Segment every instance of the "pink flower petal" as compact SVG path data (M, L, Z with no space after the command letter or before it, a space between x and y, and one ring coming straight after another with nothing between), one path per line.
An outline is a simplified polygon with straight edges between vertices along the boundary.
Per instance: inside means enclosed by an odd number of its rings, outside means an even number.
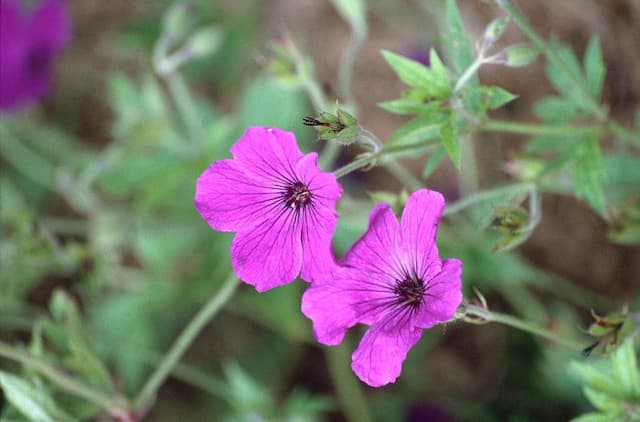
M441 265L436 244L437 227L445 204L443 196L439 192L423 189L413 193L407 201L402 215L401 226L404 250L411 267L417 271L419 276L426 280L430 279L440 272Z
M425 292L424 303L414 321L417 326L423 328L429 328L438 323L446 322L452 319L462 300L461 284L462 262L456 259L445 259L443 263L441 272L425 284Z
M375 324L364 335L358 347L352 355L352 368L360 380L373 387L379 387L395 381L401 373L402 365L409 350L421 338L421 329L413 329L407 325L399 326L397 330L385 331L383 324Z
M254 227L250 230L238 232L234 238L231 247L232 265L240 279L254 286L258 292L262 292L277 286L286 284L294 280L300 271L302 260L301 235L301 225L293 222L294 214L285 208L275 215L271 215L259 225Z
M371 211L369 219L369 226L366 233L355 243L345 255L340 264L356 268L365 273L374 273L385 275L385 279L390 281L402 276L403 263L400 256L400 230L398 221L389 205L385 204L379 204Z
M298 148L294 134L277 128L255 127L249 127L242 136L231 148L231 152L235 160L241 163L245 172L260 179L281 185L283 181L291 181L296 179L295 172L296 163L303 155Z
M211 227L216 230L223 231L233 231L246 230L262 223L269 216L280 210L280 206L278 202L279 194L276 190L260 181L250 179L239 165L233 160L223 160L212 163L197 179L194 203L196 208Z
M301 311L306 316L313 321L313 329L315 338L321 343L327 345L336 345L342 342L347 329L356 324L355 311L350 305L348 301L352 298L344 293L343 286L338 286L331 283L323 285L320 281L316 281L307 288L302 297Z
M335 259L332 251L331 244L338 217L335 211L336 204L341 195L342 191L333 174L320 171L317 166L317 153L311 153L304 156L298 163L296 167L296 173L302 182L306 184L312 194L312 199L310 204L300 211L302 222L302 236L303 260L301 278L312 283L335 265Z
M71 34L71 24L66 4L63 0L43 0L35 9L29 25L30 36L35 40L42 43L54 51L60 49L68 40Z

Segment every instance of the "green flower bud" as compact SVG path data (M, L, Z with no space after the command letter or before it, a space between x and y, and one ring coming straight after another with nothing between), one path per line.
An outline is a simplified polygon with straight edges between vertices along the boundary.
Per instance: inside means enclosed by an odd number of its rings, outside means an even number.
M222 38L222 31L216 26L211 25L206 27L201 28L194 32L185 45L193 58L206 56L216 51L221 44Z
M504 65L511 67L520 67L525 66L533 62L537 58L539 51L533 46L529 44L519 44L507 48L503 51L504 57Z
M327 112L323 112L315 118L307 117L303 118L303 124L307 126L312 126L318 134L319 139L337 141L343 145L347 145L357 141L360 128L356 118L345 111L338 108L335 115Z
M194 22L195 5L190 2L184 2L178 1L171 6L165 13L163 19L163 29L165 34L172 39L180 39L186 36L193 26Z

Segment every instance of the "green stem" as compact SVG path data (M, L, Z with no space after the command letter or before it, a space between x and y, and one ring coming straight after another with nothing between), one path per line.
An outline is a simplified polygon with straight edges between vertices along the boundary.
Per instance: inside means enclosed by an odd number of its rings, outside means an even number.
M610 119L605 108L601 106L591 94L589 89L580 79L576 78L572 71L566 66L564 62L558 54L548 46L546 42L534 29L526 20L522 14L513 6L509 0L496 0L497 4L510 15L514 22L539 50L544 53L548 60L556 66L572 84L574 89L580 92L581 96L587 101L587 106L598 120L605 123L608 130L623 141L636 146L640 146L640 136L627 129L618 123Z
M477 192L447 206L442 215L448 215L456 213L474 204L487 201L507 195L520 193L531 189L532 183L516 183L484 191Z
M78 381L44 361L34 356L23 350L18 350L0 341L0 355L6 358L20 363L31 368L47 378L63 390L94 403L112 415L120 415L126 412L128 405L127 401L122 397L117 396L113 398L101 392L94 390L93 388Z
M470 79L475 75L478 70L484 63L483 57L481 56L476 58L476 60L465 70L456 83L453 90L454 94L459 92Z
M383 165L389 172L407 188L412 192L424 187L423 183L419 180L408 170L400 163L394 160L391 160L383 164Z
M325 349L325 356L327 360L332 381L346 418L349 422L368 422L374 420L371 416L364 396L361 387L349 368L348 363L351 359L350 352L350 346L346 340L341 345Z
M597 126L583 126L561 125L550 125L531 123L524 123L500 120L489 119L482 125L481 130L489 132L504 132L535 136L575 136L597 134L602 131L602 128Z
M338 92L344 101L351 102L352 93L351 90L351 84L353 77L354 69L356 60L366 40L367 34L367 29L366 25L352 25L353 39L346 52L340 66L338 76Z
M607 117L606 113L600 106L590 93L588 89L573 73L565 64L563 60L549 47L545 41L526 20L522 14L513 6L509 0L496 0L497 4L506 12L509 14L514 22L539 50L544 53L548 60L554 64L568 79L576 90L580 92L581 96L588 101L587 106L591 111L599 120L604 121Z
M381 150L376 153L368 153L338 169L333 172L336 178L340 178L358 169L366 167L377 160L385 157L402 155L418 151L422 149L430 149L435 148L439 145L434 143L432 139L425 141L402 145L391 145L389 146L383 145Z
M8 128L0 123L0 155L6 159L16 170L27 178L43 187L52 190L56 190L55 179L55 169L53 165L39 154L28 148L26 144L15 138Z
M461 318L470 321L485 323L494 322L509 326L521 330L562 345L575 351L581 351L585 346L576 341L563 338L557 333L532 323L507 314L500 313L491 311L483 307L474 305L467 304L464 308L464 314ZM464 317L470 317L468 320Z
M134 403L135 408L142 408L149 401L163 382L164 382L180 359L205 326L228 301L232 295L240 282L234 274L230 274L225 281L218 293L211 297L211 298L189 323L175 341L168 352L164 357L159 366L154 371L136 397Z
M170 92L182 120L187 130L189 137L193 143L199 141L202 133L202 123L199 118L199 113L187 86L179 72L177 71L164 76Z

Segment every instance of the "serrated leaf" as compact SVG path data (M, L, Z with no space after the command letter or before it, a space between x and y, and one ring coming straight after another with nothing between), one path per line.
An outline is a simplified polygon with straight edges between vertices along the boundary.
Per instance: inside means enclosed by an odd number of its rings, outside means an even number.
M446 23L445 28L445 33L443 40L447 49L449 58L458 77L473 61L474 54L471 42L465 31L456 2L455 0L447 0L446 5L445 17ZM477 81L477 77L473 78Z
M378 106L383 109L392 113L397 114L403 115L408 114L419 114L425 110L429 108L429 104L427 104L407 98L402 98L394 100L378 103Z
M440 119L433 116L428 116L424 117L419 117L412 120L402 126L395 131L386 145L408 145L427 140L437 138L441 123Z
M607 414L594 412L583 414L578 417L571 420L571 422L610 422L620 420L622 416L617 410L616 412L608 413Z
M558 67L551 61L547 61L546 72L547 77L556 90L566 98L578 109L588 112L594 111L585 105L590 103L590 98L585 98L583 90L577 89L585 80L580 64L575 53L572 49L556 40L552 39L549 45L550 50L557 56L563 67Z
M489 109L495 109L500 107L512 101L518 97L518 95L515 95L507 91L502 88L495 86L482 86L479 88L483 104Z
M533 109L535 114L544 121L550 123L560 123L568 121L578 117L579 111L572 102L568 101L562 97L550 96L542 99L535 103Z
M576 195L586 200L596 212L603 216L606 216L606 206L603 187L603 173L599 143L597 139L593 138L585 138L578 142L576 147L574 159L575 169L573 177Z
M428 98L445 99L449 93L448 84L448 78L445 72L445 80L439 80L439 76L420 63L387 50L382 50L381 53L386 61L392 68L401 81L413 88L417 88L423 91Z
M628 397L640 397L640 375L637 364L633 339L630 339L626 341L616 349L612 356L612 364L616 377Z
M584 57L584 66L587 85L593 97L597 100L600 98L604 81L606 70L603 60L602 53L598 37L593 35L587 46Z
M427 160L424 167L422 171L422 175L423 179L428 179L430 176L437 168L446 154L446 150L442 146L438 146L432 153Z
M590 364L573 361L570 365L570 371L581 379L584 385L605 394L618 398L624 397L625 392L621 385L611 376L602 372L594 367Z
M44 422L60 422L73 420L70 416L57 407L53 399L47 395L44 391L31 383L23 379L0 370L0 385L8 402L31 421Z
M430 65L431 71L434 77L434 81L438 86L439 90L443 96L448 96L451 92L451 80L450 82L447 69L444 65L437 53L435 49L431 49L429 54L430 60Z
M454 122L454 117L452 116L444 120L440 127L439 133L444 147L455 167L459 170L461 161L461 154L459 140Z
M604 411L612 411L616 410L617 406L617 401L608 395L590 388L584 386L583 391L585 395L593 406L599 410Z

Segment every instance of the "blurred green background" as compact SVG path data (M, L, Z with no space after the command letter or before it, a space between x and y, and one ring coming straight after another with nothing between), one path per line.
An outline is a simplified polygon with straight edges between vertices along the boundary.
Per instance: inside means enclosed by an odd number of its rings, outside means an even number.
M229 156L228 149L250 124L276 126L295 132L304 152L324 147L300 121L315 112L303 88L269 72L271 46L291 38L312 60L319 85L329 99L335 97L337 68L350 40L350 29L329 1L195 1L192 28L214 25L218 39L208 55L188 61L173 78L154 75L152 52L163 32L163 17L171 1L70 1L74 35L56 66L55 90L36 108L2 120L0 251L0 340L23 346L48 361L72 369L86 384L134 395L179 332L230 273L229 246L231 235L211 231L193 208L194 180L211 161ZM358 404L361 394L372 419L387 421L516 421L567 420L592 408L581 390L581 377L567 368L570 361L584 361L577 353L502 326L454 323L425 332L406 360L401 378L391 386L374 390L359 383L349 369L350 355L362 331L351 332L344 346L333 349L314 343L310 323L298 310L304 282L299 281L260 295L245 284L202 333L161 390L144 421L238 420L341 420L367 418ZM487 298L492 308L512 313L571 336L591 322L589 308L602 314L640 306L640 247L610 242L607 224L584 203L568 196L543 194L543 221L520 250L493 254L494 234L478 229L483 209L448 217L438 234L442 256L462 259L466 295L476 286ZM535 27L546 36L552 33L582 54L591 35L598 33L608 71L604 91L612 116L630 123L640 94L640 58L635 54L640 33L640 7L634 0L520 3ZM386 140L404 120L377 107L376 103L396 98L404 88L378 53L382 47L405 55L441 47L444 3L439 1L369 1L369 36L355 65L353 93L361 124ZM364 232L374 190L398 193L404 186L383 169L347 176L334 245L339 256ZM525 69L490 67L480 72L480 80L520 95L517 101L496 112L501 119L531 120L532 103L553 91L540 60ZM504 163L520 150L521 136L482 134L476 139L480 188L509 181ZM480 38L485 25L500 12L489 2L459 1L462 18L472 39ZM455 167L445 161L424 183L453 202L461 197ZM54 393L57 408L91 421L101 417L96 407L65 393ZM25 378L48 396L55 389L26 370ZM640 175L623 173L627 190L640 192ZM423 162L409 159L402 165L419 177ZM522 34L510 27L504 43L521 42ZM337 162L345 163L360 151L345 147ZM4 401L4 420L22 420ZM1 368L16 374L20 368L3 359ZM608 361L597 352L590 359L606 367Z

